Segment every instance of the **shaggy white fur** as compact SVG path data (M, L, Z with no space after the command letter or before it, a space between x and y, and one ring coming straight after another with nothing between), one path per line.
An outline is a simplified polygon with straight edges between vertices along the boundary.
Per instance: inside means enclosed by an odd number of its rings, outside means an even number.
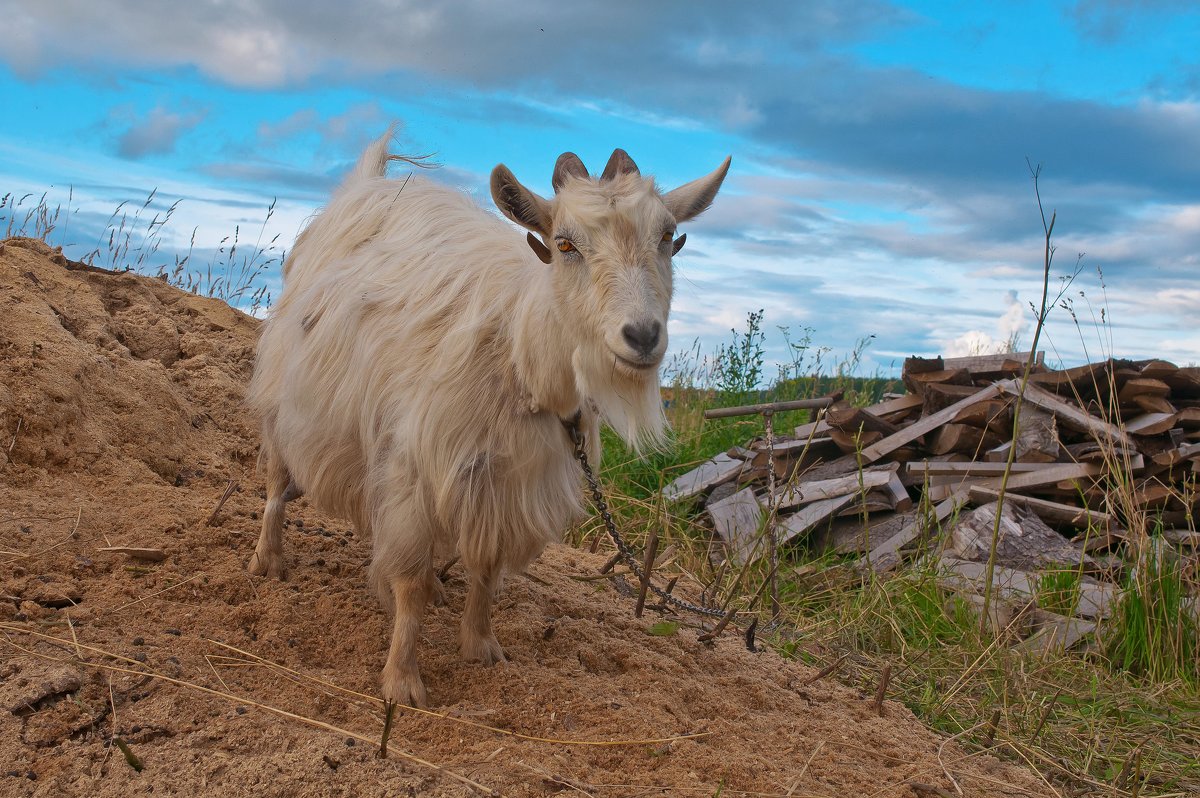
M383 679L383 697L418 706L427 702L414 651L424 605L441 594L432 558L460 554L470 579L460 638L463 656L491 663L504 659L490 625L490 602L503 571L520 571L582 514L579 474L561 421L580 411L593 462L598 461L601 417L634 446L660 440L664 425L657 383L672 292L672 241L676 226L707 208L722 183L730 161L704 178L663 195L619 149L600 180L592 179L574 155L563 155L554 172L555 198L546 200L527 190L501 165L492 174L493 197L504 214L542 237L530 244L460 193L418 177L400 181L385 178L390 132L368 148L351 174L299 238L284 267L285 287L262 330L248 401L261 416L268 495L261 536L248 568L254 574L283 578L282 522L290 482L323 509L346 516L374 542L370 576L382 602L395 610L395 627Z

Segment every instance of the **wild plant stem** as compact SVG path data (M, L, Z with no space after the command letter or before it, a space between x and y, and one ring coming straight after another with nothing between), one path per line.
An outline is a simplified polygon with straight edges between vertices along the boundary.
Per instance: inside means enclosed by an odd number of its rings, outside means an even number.
M1046 219L1038 183L1040 166L1036 169L1030 166L1036 199L1044 231L1044 251L1041 298L1039 310L1036 316L1033 340L1023 371L1017 396L1014 403L1013 412L1012 438L998 492L993 530L985 574L984 599L980 622L982 633L986 635L989 628L993 637L998 636L1000 631L991 611L994 590L993 585L1004 504L1008 482L1015 462L1024 395L1037 357L1037 351L1048 314L1049 275L1054 253L1052 235L1057 213L1053 211L1048 223Z

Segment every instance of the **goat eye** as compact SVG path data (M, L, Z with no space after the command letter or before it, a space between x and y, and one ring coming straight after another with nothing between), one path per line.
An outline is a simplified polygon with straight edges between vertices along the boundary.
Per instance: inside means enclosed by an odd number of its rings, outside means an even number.
M672 239L672 232L668 230L663 233L661 238L661 242L664 243L670 242Z
M561 238L557 240L557 247L560 252L564 253L568 253L576 251L576 248L570 240Z

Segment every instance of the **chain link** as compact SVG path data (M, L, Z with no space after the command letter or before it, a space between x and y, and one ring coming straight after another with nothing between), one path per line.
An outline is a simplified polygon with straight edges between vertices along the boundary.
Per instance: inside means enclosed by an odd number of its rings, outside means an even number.
M682 610L711 617L721 618L726 614L721 610L698 605L682 600L653 584L645 574L637 557L620 535L602 492L598 481L590 466L585 449L585 440L579 425L580 417L578 413L572 420L563 422L574 448L574 456L580 463L590 490L593 501L604 523L606 529L623 560L637 578L647 582L649 589L662 600L664 605L669 605Z

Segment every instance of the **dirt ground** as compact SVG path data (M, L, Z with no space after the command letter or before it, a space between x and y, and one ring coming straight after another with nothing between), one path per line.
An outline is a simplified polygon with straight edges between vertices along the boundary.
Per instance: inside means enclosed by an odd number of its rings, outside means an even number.
M904 706L888 701L880 718L868 697L826 678L809 684L814 670L766 651L751 653L734 633L707 647L687 621L671 636L648 634L660 615L633 618L632 602L608 581L588 581L605 557L554 546L526 574L510 576L494 614L496 632L511 661L491 668L458 661L455 630L466 589L461 570L450 571L446 605L428 613L419 652L432 712L397 711L388 759L377 756L384 719L376 682L385 658L390 624L364 582L370 547L343 520L327 516L300 500L289 507L287 582L250 578L244 568L256 540L261 498L255 427L240 405L252 364L257 322L218 301L187 295L159 280L87 269L32 239L10 239L0 245L0 794L7 796L245 795L272 796L418 796L674 795L913 796L955 796L1053 795L1032 771L963 750L922 726ZM161 562L102 549L117 546L161 549ZM142 768L134 768L113 740L118 738ZM230 485L234 490L215 518L209 518Z

